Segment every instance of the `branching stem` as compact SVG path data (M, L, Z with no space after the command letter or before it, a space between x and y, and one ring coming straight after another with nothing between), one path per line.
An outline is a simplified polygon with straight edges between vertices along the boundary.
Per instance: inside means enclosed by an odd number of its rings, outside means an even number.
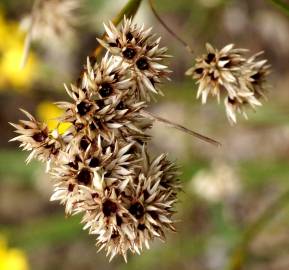
M177 40L187 49L190 54L193 54L193 50L192 49L187 42L186 42L173 31L164 21L160 16L157 11L155 7L154 6L154 0L149 0L149 4L151 9L153 13L156 18L165 29Z
M170 127L177 129L181 131L197 138L214 145L220 147L221 145L222 144L215 140L201 134L197 132L191 130L181 125L170 121L164 118L158 116L150 112L143 110L141 112L143 116L150 118L152 120L160 122L165 124L169 126Z

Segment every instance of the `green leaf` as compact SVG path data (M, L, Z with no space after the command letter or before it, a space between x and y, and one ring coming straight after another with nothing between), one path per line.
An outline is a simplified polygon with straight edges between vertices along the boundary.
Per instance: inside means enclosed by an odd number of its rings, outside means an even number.
M289 16L289 5L282 0L270 0L272 4L279 8L281 10L288 16Z

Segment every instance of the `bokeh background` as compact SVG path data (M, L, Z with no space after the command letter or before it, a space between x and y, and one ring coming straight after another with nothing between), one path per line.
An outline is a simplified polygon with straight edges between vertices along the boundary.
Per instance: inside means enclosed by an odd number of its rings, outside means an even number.
M52 269L71 270L115 269L119 270L150 269L238 270L227 265L229 261L235 262L243 258L233 251L238 249L247 254L242 270L289 270L289 196L278 197L289 189L289 18L268 0L183 0L177 1L155 0L158 12L171 28L191 45L196 54L203 53L205 43L209 42L220 48L229 43L235 43L237 47L249 48L252 54L262 50L272 66L270 81L271 87L263 107L256 112L249 112L249 120L240 119L237 125L233 127L227 122L222 104L218 105L214 99L204 106L195 100L196 90L193 82L183 74L192 64L193 59L186 51L155 19L145 0L137 13L136 20L154 27L154 31L163 37L162 42L173 56L170 66L173 71L172 81L161 86L166 96L158 98L158 102L151 105L150 109L159 115L215 138L223 143L220 149L157 123L151 131L153 137L152 148L155 153L168 152L172 160L176 160L183 173L181 177L184 187L177 210L178 233L168 235L167 243L153 242L151 249L138 256L130 256L127 264L117 257L110 264L103 253L96 253L93 237L84 232L78 216L65 218L63 208L56 203L48 202L52 188L42 165L37 161L25 166L26 153L20 151L15 143L7 143L14 136L12 127L8 126L9 121L14 122L22 116L18 108L25 108L53 126L55 121L48 120L60 114L51 102L67 99L62 83L74 82L88 54L97 46L96 37L103 33L102 22L112 18L126 2L125 0L84 0L76 13L75 35L33 43L26 66L23 70L19 69L25 35L19 24L31 10L32 0L1 0L0 5L0 223L0 270L48 270ZM277 199L278 203L272 206Z

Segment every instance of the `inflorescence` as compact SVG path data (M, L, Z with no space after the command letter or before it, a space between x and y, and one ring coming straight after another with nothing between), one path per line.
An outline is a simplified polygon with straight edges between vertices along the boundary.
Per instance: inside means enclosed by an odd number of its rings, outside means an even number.
M120 31L112 23L105 25L106 35L104 39L99 41L108 51L99 63L89 56L83 73L75 85L65 88L72 102L58 102L57 106L65 110L58 123L70 123L68 130L61 135L57 130L49 130L46 124L38 121L30 114L22 109L28 119L13 125L19 135L11 140L20 142L23 149L31 152L27 161L34 158L47 163L47 169L54 181L54 190L51 200L60 201L65 207L66 214L70 215L79 213L83 215L84 228L95 236L99 249L105 249L111 260L116 254L120 254L126 259L129 250L133 253L140 253L144 246L149 248L149 242L155 238L165 239L165 230L175 231L173 215L178 192L181 188L176 167L164 153L155 158L149 158L147 146L150 138L146 131L152 127L152 120L146 117L142 112L154 94L162 94L158 86L162 79L167 79L170 72L163 62L168 56L164 47L160 47L160 39L155 39L150 30L132 23L131 19L125 19Z
M201 97L202 103L205 104L208 96L216 96L219 103L221 94L225 97L224 101L227 117L230 123L233 124L237 122L236 113L242 113L246 119L248 117L244 109L249 106L255 110L257 106L262 106L261 99L265 97L266 81L269 71L270 66L267 64L267 60L256 60L263 53L258 53L247 59L245 56L246 49L236 49L233 44L229 44L220 50L213 48L210 44L206 44L207 53L195 59L195 65L186 72L186 74L193 77L198 85L197 98Z
M152 126L153 122L152 114L144 111L156 94L162 94L159 86L163 79L168 79L170 71L164 62L169 56L166 48L160 46L160 38L155 38L150 29L134 24L131 19L125 19L119 30L111 22L104 26L107 34L98 41L107 51L99 63L94 57L89 57L82 73L77 82L69 87L65 86L66 92L73 101L56 103L64 112L58 123L70 123L69 128L63 133L59 133L58 129L50 130L46 124L38 121L29 113L23 110L28 119L13 125L19 135L11 140L21 142L20 146L25 150L30 151L27 161L35 158L47 164L47 170L54 182L54 192L50 199L64 204L66 215L82 214L84 226L90 234L95 235L98 249L105 249L110 259L119 253L127 261L127 252L140 253L144 247L149 248L150 241L157 238L165 241L166 230L175 231L174 209L178 192L181 188L176 165L169 161L164 153L152 159L148 153L148 144L151 138L147 132ZM256 60L259 53L248 59L244 57L245 49L235 49L233 45L228 45L219 51L207 43L207 53L196 59L195 65L186 73L197 80L198 88L197 97L201 97L202 103L206 103L208 95L217 96L218 100L223 93L228 120L232 123L236 123L236 112L246 115L244 109L248 105L254 108L261 105L260 99L264 97L266 78L269 72L269 66L266 60ZM210 142L216 142L176 124L176 128ZM170 121L159 118L162 122L172 124Z

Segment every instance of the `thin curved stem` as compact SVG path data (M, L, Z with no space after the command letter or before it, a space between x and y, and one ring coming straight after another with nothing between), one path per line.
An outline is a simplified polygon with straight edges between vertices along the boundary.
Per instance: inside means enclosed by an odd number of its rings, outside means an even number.
M193 54L193 50L192 49L187 42L186 42L173 31L164 21L160 16L156 10L156 8L154 6L154 0L149 0L149 4L151 9L153 13L156 18L165 29L177 40L187 49L190 54Z
M216 146L220 147L222 145L219 142L206 136L199 133L191 130L181 125L170 121L164 118L157 116L150 112L143 110L141 112L142 115L151 119L152 120L160 122L165 124L171 127L179 130L190 135Z
M288 4L281 0L267 0L269 1L274 5L284 12L288 17L289 15L289 4Z
M35 23L35 19L38 6L40 2L40 0L35 0L33 4L33 5L31 13L31 20L27 34L25 38L24 44L24 48L21 61L20 64L20 69L22 69L25 67L28 57L31 45L32 40L33 28Z
M243 269L249 250L249 246L250 244L266 226L270 222L274 216L282 210L289 202L289 189L279 197L260 215L258 219L249 226L245 231L240 242L233 252L228 265L227 270L239 270Z
M127 3L116 16L116 17L112 19L113 24L116 26L123 20L124 16L129 17L134 17L142 1L143 0L129 0ZM97 57L101 52L103 48L101 45L98 45L92 54L92 56ZM102 40L105 36L105 33L104 33L101 38Z

